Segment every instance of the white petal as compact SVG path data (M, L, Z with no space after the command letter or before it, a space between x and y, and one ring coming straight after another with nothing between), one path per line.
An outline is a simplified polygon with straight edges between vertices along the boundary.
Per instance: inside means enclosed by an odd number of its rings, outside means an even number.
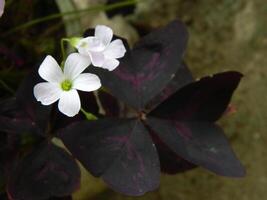
M106 45L104 45L104 44L99 38L95 37L89 37L88 40L88 50L90 51L97 52L104 51L106 47Z
M106 47L99 38L93 37L88 37L81 39L77 45L76 44L76 49L77 47L79 53L83 55L87 56L89 55L89 51L97 52L104 51Z
M40 66L38 72L41 77L45 80L49 82L58 83L62 80L63 76L63 75L62 71L60 67L56 61L52 56L48 55L44 60Z
M69 117L72 117L76 115L80 111L81 105L79 96L77 90L73 89L69 91L63 91L61 94L58 105L58 108L61 112Z
M99 38L106 47L111 41L113 36L113 32L112 29L104 25L98 25L97 27L96 25L95 32L95 37Z
M86 38L84 38L80 40L76 46L77 49L79 53L85 56L89 56L89 52L88 48L89 46L88 41L88 37Z
M34 86L34 90L33 90L35 98L39 101L44 105L49 105L55 102L59 99L62 92L62 91L59 86L59 85L52 83L47 82L43 82Z
M105 51L104 52L105 57L108 58L120 58L124 56L126 52L126 48L125 48L123 43L122 40L118 39L113 41L107 46L107 47Z
M90 57L93 65L97 67L101 67L103 65L105 61L105 57L103 53L101 52L90 52Z
M88 91L86 92L94 91L100 88L101 87L101 83L99 77L97 75L88 73L83 73L85 74L80 74L73 82L73 88L83 91Z
M103 64L102 68L107 69L110 71L112 71L117 67L119 66L119 61L116 59L106 59L104 64Z
M67 79L73 80L89 66L91 62L89 57L84 56L78 53L72 53L67 57L66 62L64 68L64 74Z

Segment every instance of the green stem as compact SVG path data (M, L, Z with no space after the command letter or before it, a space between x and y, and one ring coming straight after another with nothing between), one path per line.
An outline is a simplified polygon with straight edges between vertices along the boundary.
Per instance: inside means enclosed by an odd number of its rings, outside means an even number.
M84 9L73 11L65 12L61 13L57 13L47 16L33 20L18 26L10 30L3 34L5 36L20 30L25 29L34 25L47 21L62 17L63 16L71 15L80 14L88 12L99 11L106 11L115 9L132 5L136 4L139 0L129 0L117 3L116 3L109 5L99 5Z
M81 107L81 112L85 115L86 119L90 121L99 119L93 114L88 112L87 112L82 108Z
M15 91L10 87L2 80L0 78L0 86L1 84L3 88L11 94L14 95L15 93Z
M101 101L98 94L99 94L98 91L94 91L93 93L95 97L99 110L98 113L104 115L106 114L105 110L102 105Z
M66 58L66 54L65 49L64 42L69 42L69 39L65 38L62 38L60 43L62 56L62 60L61 67L63 68Z

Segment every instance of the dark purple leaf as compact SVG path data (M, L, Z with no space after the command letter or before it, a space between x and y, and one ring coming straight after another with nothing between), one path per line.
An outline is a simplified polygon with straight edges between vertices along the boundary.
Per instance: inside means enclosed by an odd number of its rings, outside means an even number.
M8 133L14 133L19 134L32 133L36 134L41 135L43 134L43 130L41 130L38 126L35 121L30 118L21 107L19 107L17 102L15 98L10 98L12 99L7 99L0 102L1 109L0 114L0 131L2 131Z
M183 69L182 61L187 41L188 35L184 24L177 20L161 29L154 31L139 41L131 51L127 51L119 66L111 73L106 70L94 68L94 73L96 73L100 76L103 86L107 88L112 94L137 110L142 110L149 101L165 88L165 87L173 77L176 72L178 73L180 68Z
M146 109L148 112L152 110L156 107L161 103L163 102L173 94L186 85L194 81L194 79L190 71L185 63L182 63L181 67L178 70L174 76L163 90L156 96L152 99L151 99L149 103L147 104Z
M0 193L3 191L5 183L5 178L6 180L4 169L3 163L2 163L0 159Z
M183 159L175 153L165 144L162 141L156 134L151 131L153 130L149 130L153 141L156 146L159 157L161 170L164 173L171 174L175 174L187 171L197 167L197 166Z
M19 134L28 133L36 133L40 134L39 130L36 127L35 123L31 121L28 119L13 118L3 117L0 116L0 131L2 131L8 133L15 133Z
M174 119L184 121L209 121L213 122L219 119L225 111L231 99L232 95L234 91L237 87L239 83L242 76L239 72L225 72L223 73L216 74L210 77L205 77L198 81L185 86L164 102L160 105L153 111L149 114L157 117L169 119Z
M34 68L34 69L25 79L21 84L16 94L16 99L18 107L20 108L24 115L30 119L35 123L43 130L47 128L49 117L51 109L51 106L45 106L41 105L41 103L37 101L33 94L33 90L34 86L38 83L43 82L39 76L38 72L38 68Z
M152 191L159 187L160 171L160 166L157 153L155 146L143 124L138 121L137 122L128 141L126 141L119 156L105 172L102 177L107 184L116 191L128 195L135 196L139 196L144 194L149 191Z
M78 166L74 159L64 150L51 144L45 144L40 146L31 153L21 160L16 163L15 167L11 171L8 183L7 189L10 199L15 200L44 200L54 196L59 197L66 196L71 194L79 187L80 181L80 171Z
M161 170L164 173L171 174L175 174L185 172L192 169L196 168L197 166L183 159L172 151L166 146L162 146L156 145L158 152L160 160Z
M88 112L93 113L91 114L97 115L98 113L98 108L99 110L96 99L93 93L94 92L85 92L79 91L80 101L81 99L81 105L83 105L83 109L84 109Z
M190 162L203 167L220 175L224 176L237 177L241 177L245 175L244 168L236 157L222 131L219 127L214 124L207 122L183 122L159 119L154 118L150 118L146 121L150 127L158 136L172 151L176 153L184 159Z
M156 150L148 133L140 122L136 120L104 119L95 121L87 121L75 124L65 129L60 135L65 145L80 162L95 176L100 176L116 191L129 195L141 195L158 187L159 181L159 163Z
M128 139L135 124L133 120L105 119L101 119L94 121L87 121L79 122L69 126L65 129L62 129L59 136L63 141L65 145L78 160L95 176L101 176L119 154L123 145L123 142Z
M64 128L73 123L84 120L85 118L84 114L81 112L80 112L76 115L73 117L68 117L60 112L58 109L58 106L55 104L52 109L52 115L50 119L52 133L54 133L59 130L59 129ZM95 115L98 115L98 106L95 98L93 94L94 93L83 92L79 92L81 103L81 104L86 111L91 113Z
M52 114L50 120L51 127L50 130L52 134L54 134L61 129L64 128L69 125L78 121L84 120L84 115L81 113L78 114L73 117L68 117L60 112L58 109L57 105L54 105L52 109Z
M0 101L0 116L4 116L8 117L16 115L15 114L16 109L17 111L17 106L15 98L11 98L7 99L4 99Z
M118 117L120 114L120 106L118 100L114 97L108 93L100 90L99 92L98 90L98 96L105 113L105 116L108 117Z
M3 169L6 169L6 166L11 162L12 162L18 151L18 145L20 142L18 135L16 134L9 133L9 134L2 132L0 132L0 162Z

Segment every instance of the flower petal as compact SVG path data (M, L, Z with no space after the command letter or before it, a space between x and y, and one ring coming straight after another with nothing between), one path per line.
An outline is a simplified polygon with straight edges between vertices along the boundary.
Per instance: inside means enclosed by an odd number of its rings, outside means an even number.
M117 67L119 66L119 61L116 59L106 59L102 67L102 68L107 69L110 71L112 71Z
M90 51L97 52L104 51L106 47L99 38L93 37L88 37L81 39L76 46L76 49L77 47L79 53L83 55L88 56Z
M96 52L100 52L105 50L106 46L99 38L95 37L88 37L88 49L91 53L91 51Z
M96 25L95 32L95 37L99 38L104 45L106 46L111 42L113 35L113 33L112 29L104 25L98 25L97 27Z
M61 94L58 105L58 108L61 112L69 117L72 117L76 115L80 111L81 105L79 96L77 90L73 89L69 91L63 91Z
M107 47L105 51L104 52L105 57L108 58L119 58L123 57L126 52L126 49L122 41L123 40L117 39L113 41L107 46Z
M43 61L39 68L38 72L41 77L45 80L49 82L58 83L60 82L63 77L63 75L62 71L60 67L56 61L52 56L48 55Z
M88 48L89 46L88 42L89 43L88 39L89 37L85 38L84 38L79 41L75 47L76 47L79 53L85 56L88 56L89 54Z
M89 57L87 57L78 53L71 53L67 58L64 68L64 72L65 78L67 78L71 80L73 80L89 66L91 62Z
M55 102L59 99L62 92L62 91L58 85L53 83L46 82L42 82L34 86L33 92L36 99L41 102L41 104L45 105L49 105Z
M90 52L90 56L93 66L99 67L103 67L101 66L103 65L105 61L105 57L103 53L101 52Z
M85 74L80 74L73 82L73 88L83 91L88 91L86 92L94 91L100 88L101 87L101 83L99 77L97 75L88 73L83 73Z

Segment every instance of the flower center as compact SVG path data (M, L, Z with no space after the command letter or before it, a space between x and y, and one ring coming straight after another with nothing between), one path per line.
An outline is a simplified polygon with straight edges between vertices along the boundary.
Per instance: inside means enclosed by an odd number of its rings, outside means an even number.
M83 48L89 47L88 46L88 44L86 42L82 42L80 46Z
M68 80L64 80L61 84L61 86L62 90L67 91L69 91L72 87L72 82Z

